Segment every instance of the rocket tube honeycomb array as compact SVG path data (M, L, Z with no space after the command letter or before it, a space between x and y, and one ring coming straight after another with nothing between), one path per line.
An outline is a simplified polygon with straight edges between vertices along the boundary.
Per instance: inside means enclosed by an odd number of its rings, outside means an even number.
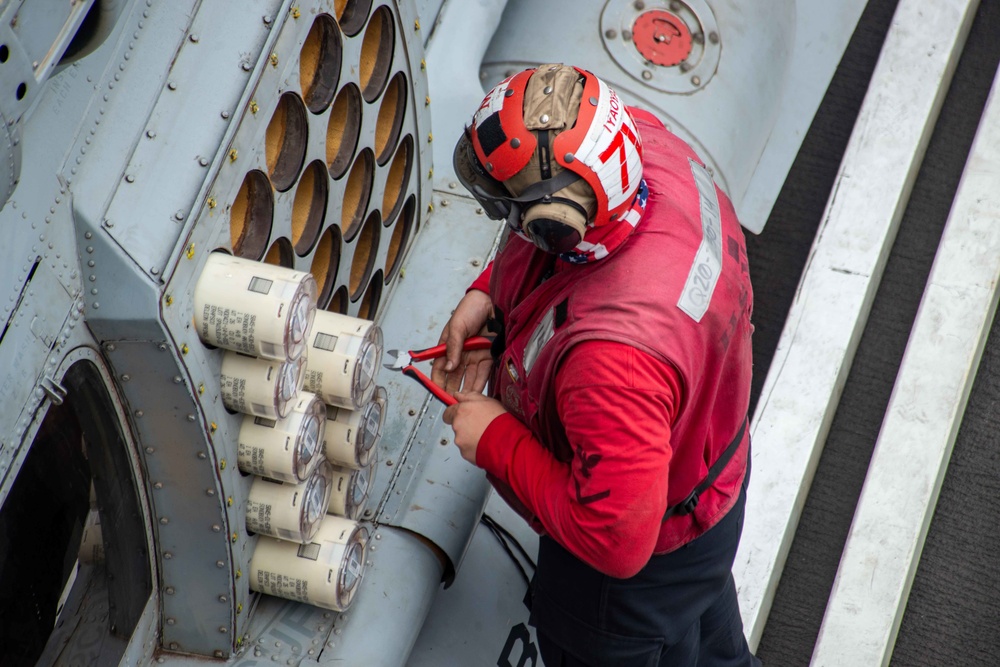
M286 25L285 30L303 31L292 43L299 44L297 54L274 52L271 66L284 72L280 92L266 102L260 97L252 101L245 136L238 135L230 151L230 162L244 173L239 193L217 193L219 201L228 201L229 248L234 256L310 272L317 283L318 308L374 320L379 312L383 289L398 273L419 221L416 190L420 188L416 126L417 115L404 34L398 32L398 9L390 5L373 6L371 0L341 0L316 12L307 28Z
M229 148L229 164L239 170L231 191L214 195L228 203L230 258L259 267L310 274L315 312L306 336L287 343L265 364L263 344L223 353L223 401L229 409L245 413L239 435L239 469L256 476L249 484L246 529L258 536L251 562L251 590L340 611L349 606L362 576L369 528L351 519L363 515L387 408L386 391L374 384L382 353L382 332L374 323L384 289L401 271L402 260L420 222L416 112L397 9L392 5L373 6L372 0L338 0L313 16L311 26L288 20L282 30L296 30L296 38L278 44L299 44L298 55L276 51L268 67L282 71L280 93L250 101L245 118L249 120ZM219 306L232 304L233 287L206 286ZM219 336L204 335L205 344L228 349ZM308 419L321 410L326 410L319 430Z

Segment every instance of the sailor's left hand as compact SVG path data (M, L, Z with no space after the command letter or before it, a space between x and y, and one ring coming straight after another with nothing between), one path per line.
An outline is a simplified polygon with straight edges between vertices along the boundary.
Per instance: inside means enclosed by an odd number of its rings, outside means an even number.
M463 458L471 463L475 464L478 444L485 430L494 419L507 411L500 402L476 392L457 392L453 394L458 401L456 405L451 406L446 409L443 416L445 423L451 425L455 434L454 440L460 451Z

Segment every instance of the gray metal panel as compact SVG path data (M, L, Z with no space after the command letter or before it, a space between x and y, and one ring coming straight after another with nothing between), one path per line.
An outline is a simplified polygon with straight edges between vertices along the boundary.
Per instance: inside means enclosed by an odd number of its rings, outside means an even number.
M405 527L429 538L442 548L457 569L461 561L489 490L482 472L464 461L450 440L452 430L441 422L442 407L421 385L397 372L383 369L378 379L389 391L390 408L379 450L379 468L372 487L372 499L381 498L377 521ZM498 236L498 224L485 218L472 198L435 192L435 213L414 245L397 293L382 323L387 348L420 349L435 344L447 319L469 285L482 270ZM454 238L463 238L462 244L453 243ZM429 374L429 364L422 368ZM449 267L444 273L438 267Z
M136 2L121 19L115 31L100 50L80 62L99 61L100 69L89 81L92 93L75 140L68 151L63 176L73 186L78 210L99 221L123 181L125 164L145 135L145 126L163 88L165 76L184 38L196 4L193 0L174 0L167 2ZM154 221L146 209L143 218Z
M76 301L67 294L47 265L40 262L24 289L19 307L15 310L3 335L3 345L0 349L0 364L5 376L0 387L0 402L5 408L0 414L0 503L1 506L30 447L29 429L43 401L50 396L62 401L54 368L61 357L78 342L78 337L86 332L81 323L81 314Z
M358 665L402 665L409 654L440 585L442 566L438 558L422 540L406 531L382 526L369 542L367 571L353 606L334 620L333 636L329 638L326 650L313 661L303 661L304 665L340 665L347 667Z
M239 564L233 562L230 543L238 541L244 516L235 508L226 509L220 479L227 471L206 440L207 425L202 422L193 392L181 374L179 361L166 343L116 341L103 347L115 370L116 380L128 407L132 426L141 443L144 478L153 509L157 567L160 573L163 641L166 648L205 655L229 655L233 642L235 618L233 604L246 603L247 591L242 596L233 581ZM235 465L227 466L230 478Z
M438 595L407 663L408 667L438 667L445 655L450 663L467 667L493 667L497 665L541 665L533 628L527 625L529 612L524 602L527 584L498 540L486 527L481 525L476 532L454 584ZM510 532L532 558L536 560L538 538L522 518L512 511L497 494L491 494L485 513ZM518 555L519 561L529 578L533 573L532 567Z
M235 12L225 3L201 3L167 70L160 70L159 90L143 134L139 136L104 217L115 225L108 231L143 270L153 276L163 271L168 258L174 253L189 213L203 206L202 189L209 174L208 163L219 156L226 143L224 139L254 72L264 68L266 60L260 57L271 34L270 25L264 23L262 16L277 9L279 3L267 0ZM157 77L149 77L141 61L127 69L155 81ZM133 82L123 81L123 86L131 90ZM134 122L130 128L142 129Z

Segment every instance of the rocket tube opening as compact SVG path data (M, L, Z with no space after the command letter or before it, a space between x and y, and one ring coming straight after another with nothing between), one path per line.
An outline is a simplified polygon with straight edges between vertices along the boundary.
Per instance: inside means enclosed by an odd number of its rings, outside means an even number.
M271 185L266 175L257 169L247 173L233 203L230 208L230 235L233 254L239 257L258 261L264 253L270 236L273 219L273 197Z
M292 232L292 242L297 256L304 257L312 249L320 235L326 211L328 196L328 182L325 167L321 161L314 161L306 168L298 182L293 203L291 224Z
M371 103L377 99L386 84L393 57L395 39L393 15L387 6L382 6L373 13L364 34L361 50L359 68L359 79L362 90L362 95L366 102Z
M411 194L395 222L386 255L385 283L389 284L400 270L403 256L411 235L416 205L416 196Z
M349 242L355 237L360 229L368 206L373 185L374 171L374 157L372 151L366 147L357 157L349 175L342 203L341 226L345 239Z
M307 107L312 113L320 113L329 106L338 87L343 50L341 33L334 18L326 14L320 14L314 22L300 52L299 70L301 90Z
M265 144L266 161L272 183L277 190L283 192L289 189L295 182L303 165L308 137L308 128L305 105L300 97L295 93L285 93L280 98L276 109L266 129Z
M355 245L349 280L349 290L352 301L357 301L362 295L362 291L367 284L373 270L378 249L381 224L380 223L380 213L376 210L371 212L363 227Z
M377 269L373 275L361 299L358 312L358 316L364 319L374 319L376 315L381 302L383 279L383 274L382 269Z
M314 254L310 271L317 283L319 291L317 300L319 307L328 308L332 302L331 296L338 272L341 254L342 239L340 229L335 226L330 226L321 236Z
M390 81L380 102L375 131L375 151L377 158L377 163L381 166L385 164L393 153L400 135L406 107L406 95L407 89L406 80L403 72L398 72Z
M338 179L344 175L350 165L358 144L361 126L361 96L360 91L355 84L346 84L338 93L333 105L327 127L326 140L326 162L331 178Z
M400 144L392 161L388 172L383 196L382 209L383 219L386 225L396 216L402 204L413 163L412 156L413 141L411 136L407 136Z
M346 35L353 36L357 34L365 24L371 9L372 0L335 0L335 12L339 25Z

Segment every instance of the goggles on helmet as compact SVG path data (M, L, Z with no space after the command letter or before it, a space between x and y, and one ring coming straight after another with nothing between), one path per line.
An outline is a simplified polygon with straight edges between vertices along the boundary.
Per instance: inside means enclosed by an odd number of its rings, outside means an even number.
M579 209L584 221L588 215L579 204L571 200L552 196L581 178L577 173L566 170L562 171L554 177L533 183L518 196L512 196L503 184L490 176L480 164L467 134L463 134L456 146L453 156L455 172L462 185L473 195L488 217L494 220L506 219L508 226L516 232L526 231L544 250L562 252L572 249L580 240L579 236L566 248L567 240L557 244L552 240L542 238L534 239L533 229L522 230L521 221L525 212L535 205L557 202Z

